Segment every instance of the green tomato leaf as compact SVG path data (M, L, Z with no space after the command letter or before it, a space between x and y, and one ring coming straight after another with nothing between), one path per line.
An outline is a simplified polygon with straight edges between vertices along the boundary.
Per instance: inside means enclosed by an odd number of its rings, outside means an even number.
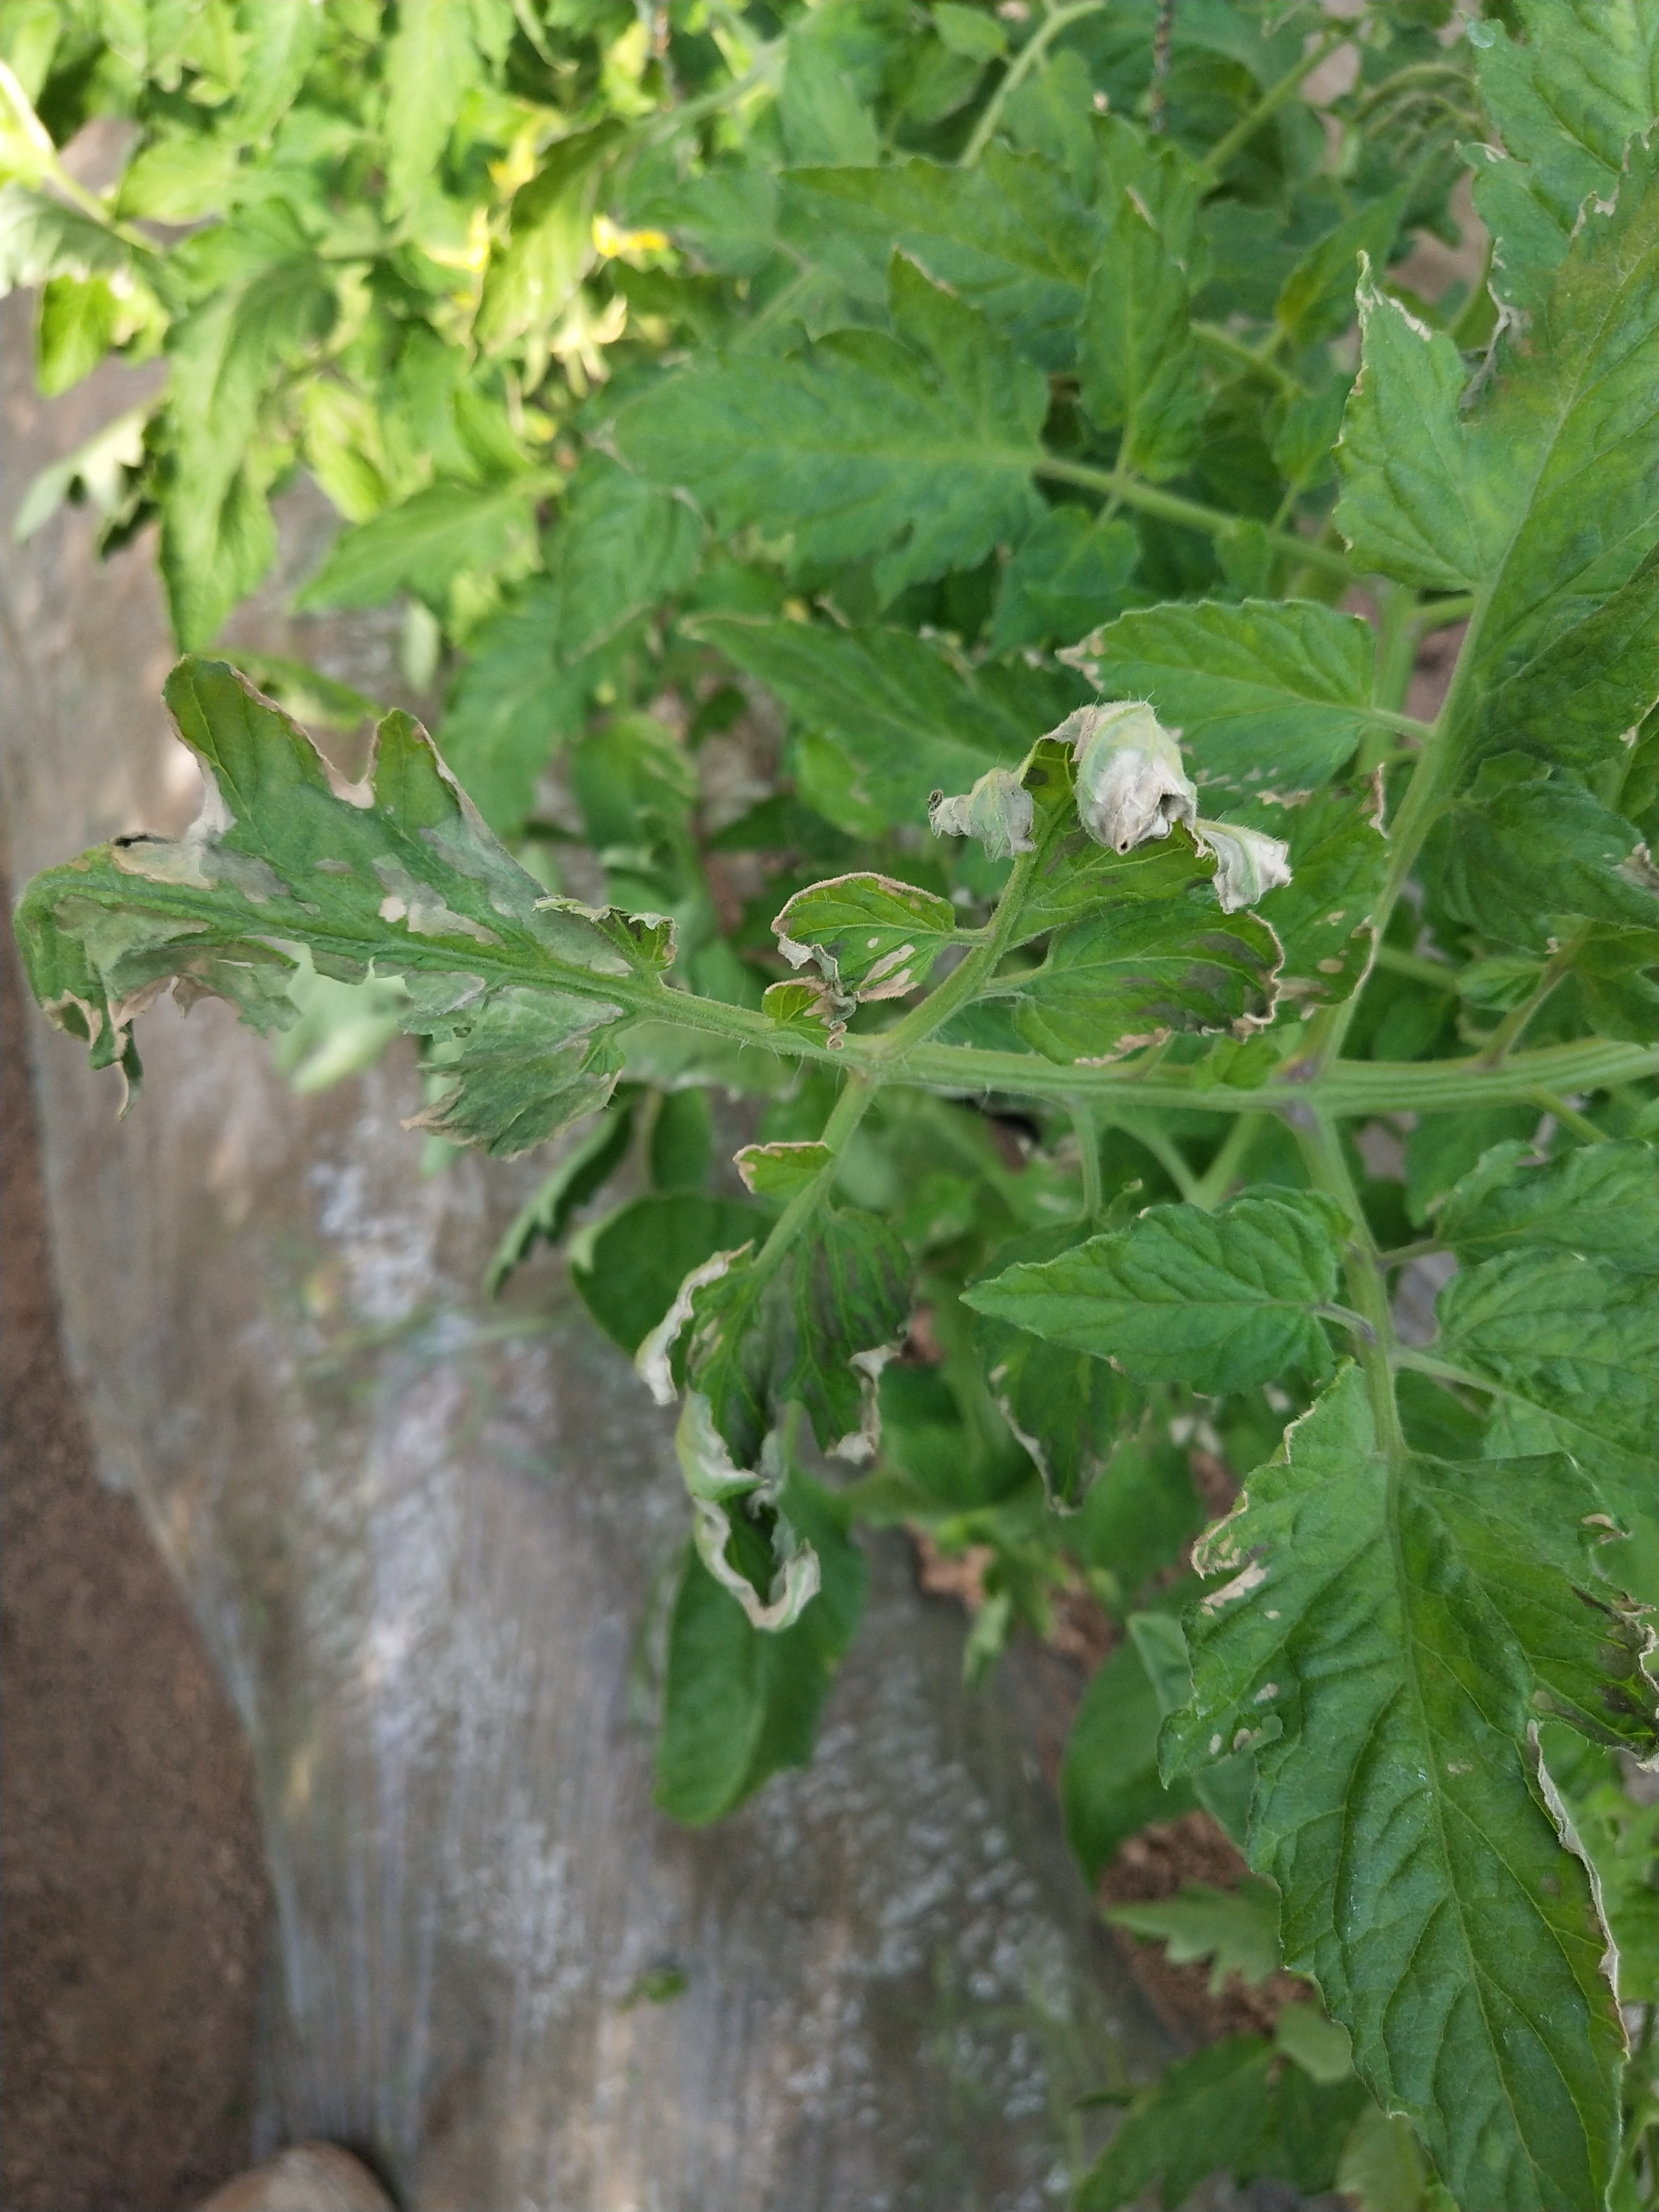
M1139 1420L1142 1394L1104 1358L1055 1345L990 1314L980 1315L975 1334L988 1386L1006 1424L1037 1467L1051 1507L1075 1513L1106 1468L1121 1437ZM999 1273L1010 1266L1045 1261L1073 1247L1087 1237L1087 1224L1070 1222L1030 1233L1000 1248L989 1265Z
M746 1188L756 1195L784 1205L817 1179L832 1164L834 1157L827 1146L817 1141L780 1141L745 1145L732 1157Z
M436 1013L417 998L406 1025L441 1039L428 1061L451 1085L407 1123L459 1144L477 1147L495 1157L514 1158L607 1104L623 1063L617 1050L595 1042L593 1032L612 1022L619 1010L593 1000L508 986L456 1010Z
M1148 1611L1130 1615L1127 1626L1156 1694L1161 1714L1166 1718L1187 1707L1192 1700L1192 1668L1179 1618L1169 1613ZM1242 1852L1246 1847L1255 1774L1255 1754L1247 1747L1222 1757L1187 1777L1171 1778L1172 1789L1189 1781L1198 1803L1212 1817Z
M1193 1484L1186 1453L1170 1443L1154 1419L1148 1419L1115 1439L1106 1464L1088 1491L1076 1517L1059 1534L1065 1545L1096 1576L1110 1578L1102 1595L1121 1610L1145 1584L1179 1562L1186 1545L1206 1519ZM982 1327L1003 1326L981 1316Z
M1063 715L1082 694L1032 672L964 667L939 645L897 629L840 629L823 624L701 614L694 628L738 666L768 684L804 729L831 737L856 765L857 791L881 824L923 824L931 790L965 791L992 765L1017 765L1030 745L1033 731Z
M1451 2201L1431 2179L1415 2131L1403 2117L1387 2115L1374 2103L1360 2112L1344 2142L1335 2183L1343 2197L1352 2200L1357 2212L1449 2212Z
M837 23L833 16L823 24L811 15L799 19L790 38L779 100L779 118L791 164L840 163L874 165L879 158L880 142L874 116L860 93L857 79L837 49ZM843 22L852 11L840 11Z
M1139 540L1132 526L1122 520L1096 518L1075 505L1051 507L1020 543L1002 574L993 628L992 646L999 653L1082 637L1121 605L1122 592L1139 559Z
M1432 1352L1498 1393L1514 1449L1569 1451L1592 1474L1608 1508L1626 1528L1638 1528L1652 1512L1652 1441L1659 1404L1659 1376L1651 1355L1659 1319L1659 1290L1651 1276L1637 1276L1601 1259L1524 1249L1504 1253L1453 1277L1437 1301L1440 1328Z
M1404 184L1338 225L1306 252L1285 280L1275 309L1276 318L1296 345L1307 346L1334 337L1353 320L1360 255L1377 269L1385 267L1410 194L1411 185Z
M1350 998L1369 974L1376 943L1373 915L1386 878L1389 854L1382 821L1381 775L1369 791L1327 790L1287 809L1260 805L1240 811L1239 819L1289 841L1291 880L1264 895L1255 911L1274 930L1284 948L1284 968L1279 984L1280 998L1297 1005L1304 1018L1320 1006Z
M1028 942L1098 914L1134 903L1183 899L1210 919L1217 861L1213 851L1198 852L1187 825L1174 822L1164 838L1146 840L1123 854L1091 836L1078 818L1075 800L1075 763L1070 744L1044 739L1035 750L1024 780L1048 826L1020 914L1014 943Z
M742 1249L764 1234L770 1216L741 1200L686 1191L654 1191L631 1200L593 1231L572 1242L571 1278L590 1314L612 1339L631 1357L668 1313L687 1278L717 1254Z
M1131 2105L1102 2155L1082 2182L1076 2201L1079 2212L1115 2212L1139 2201L1161 2177L1160 2203L1167 2209L1182 2204L1209 2172L1224 2169L1240 2185L1265 2175L1283 2179L1310 2195L1323 2191L1334 2179L1339 2144L1364 2101L1363 2089L1352 2080L1332 2087L1316 2083L1298 2066L1283 2067L1274 2045L1261 2037L1228 2038L1169 2066Z
M1374 634L1366 622L1310 602L1249 600L1238 604L1170 605L1126 613L1066 656L1109 697L1147 698L1164 723L1177 728L1194 764L1199 785L1252 793L1270 787L1282 794L1328 780L1348 761L1367 729L1375 659Z
M1142 1382L1180 1380L1206 1394L1247 1389L1293 1368L1318 1376L1330 1371L1330 1352L1314 1308L1330 1305L1336 1295L1342 1216L1331 1202L1315 1194L1285 1191L1272 1196L1243 1196L1213 1214L1191 1205L1152 1206L1125 1228L1101 1235L1047 1262L1018 1264L991 1281L969 1286L963 1296L975 1310L1014 1322L1054 1343L1109 1358Z
M1280 1886L1286 1963L1316 1977L1328 2008L1352 2035L1356 2066L1381 2102L1417 2124L1458 2202L1567 2211L1601 2200L1616 2147L1622 2029L1601 1964L1605 1939L1585 1868L1561 1843L1527 1745L1539 1674L1520 1634L1534 1626L1506 1585L1517 1567L1556 1634L1579 1603L1571 1665L1593 1671L1604 1605L1576 1547L1594 1493L1568 1463L1391 1462L1378 1446L1363 1377L1349 1367L1288 1436L1285 1455L1255 1472L1235 1514L1200 1545L1194 1564L1231 1578L1188 1615L1194 1701L1164 1727L1164 1771L1181 1771L1249 1743L1257 1754L1249 1856ZM1505 1540L1516 1517L1526 1522L1522 1551ZM1565 1659L1554 1647L1538 1656L1553 1672Z
M1644 1276L1659 1272L1659 1151L1636 1140L1580 1146L1541 1164L1522 1166L1528 1146L1511 1140L1492 1147L1446 1195L1435 1216L1435 1234L1455 1251L1465 1267L1522 1246L1571 1252Z
M482 74L470 8L450 0L404 0L385 54L386 195L388 212L395 217L404 214L429 190L462 107Z
M321 40L322 16L312 0L260 0L240 12L248 40L236 104L237 131L250 141L266 137L291 107L318 53ZM198 216L208 210L203 206L194 210Z
M1246 1875L1233 1891L1223 1891L1204 1882L1185 1883L1175 1897L1112 1907L1104 1916L1109 1922L1142 1939L1163 1943L1170 1963L1181 1965L1212 1960L1209 1994L1218 1997L1235 1974L1248 1985L1259 1986L1281 1968L1279 1932L1279 1902L1273 1884Z
M1609 198L1617 191L1626 143L1659 117L1659 21L1648 0L1519 0L1516 15L1526 43L1513 40L1498 20L1481 21L1470 33L1480 99L1503 139L1509 161L1484 148L1476 164L1474 204L1494 236L1492 286L1503 302L1523 309L1534 305L1568 250L1582 208L1589 197Z
M889 259L895 250L913 258L927 275L982 312L991 326L1022 356L1047 371L1067 370L1076 357L1076 327L1090 274L1104 241L1106 228L1048 161L993 144L972 169L915 158L884 167L793 170L783 179L778 233L788 246L831 268L872 310L884 308ZM995 31L994 19L961 10Z
M629 623L687 586L696 574L705 537L701 520L688 502L641 482L601 453L589 452L574 481L563 522L550 536L547 563L557 586L556 642L560 660L569 665L609 642Z
M1158 482L1180 473L1193 456L1208 400L1197 347L1189 330L1187 276L1138 198L1126 192L1119 204L1103 254L1091 278L1079 331L1078 366L1084 407L1100 429L1121 429L1118 465Z
M207 992L227 997L255 1027L285 1026L295 1014L284 987L290 945L304 945L320 972L343 981L400 977L410 998L403 1025L444 1041L459 1088L436 1111L453 1136L495 1150L516 1150L607 1097L617 1071L605 1048L583 1042L622 1012L606 987L658 968L668 948L635 939L612 917L550 901L495 842L442 766L423 729L403 713L385 718L362 784L346 785L296 725L223 662L185 659L169 677L165 695L179 735L201 762L209 790L201 817L182 839L128 838L34 879L16 923L33 988L53 1021L91 1042L94 1066L122 1065L131 1081L139 1075L131 1023L169 980L184 1005Z
M1522 755L1508 754L1483 761L1473 787L1453 807L1443 829L1445 842L1436 897L1446 913L1489 942L1520 945L1540 952L1550 948L1559 917L1584 918L1635 927L1651 927L1659 913L1652 888L1625 870L1640 842L1635 827L1587 793Z
M1588 775L1618 757L1614 748L1644 720L1659 698L1659 668L1651 643L1659 623L1659 565L1650 564L1604 604L1529 654L1523 652L1501 683L1483 699L1469 740L1471 757L1480 758L1511 750L1531 754Z
M781 1254L762 1260L750 1251L720 1254L688 1276L660 1325L640 1346L637 1364L661 1403L671 1401L682 1383L707 1403L713 1431L738 1470L758 1468L763 1446L791 1403L805 1407L821 1449L857 1462L872 1457L880 1434L877 1393L880 1372L902 1340L911 1308L911 1269L904 1248L891 1229L871 1213L840 1210L818 1213Z
M55 276L42 289L37 331L36 374L40 388L48 398L66 392L96 367L116 341L124 319L124 305L106 277Z
M919 986L956 933L956 913L950 902L926 890L874 873L857 873L811 885L793 896L772 923L781 952L797 968L814 967L837 995L861 1002L903 996Z
M1176 904L1165 899L1111 909L1066 928L1054 938L1042 967L995 985L996 993L1012 1002L1018 1033L1048 1057L1063 1064L1100 1063L1173 1033L1230 1030L1240 1035L1271 1018L1282 951L1272 930L1252 913L1222 914L1209 902L1213 893L1206 883Z
M137 268L142 271L155 268L152 258L91 216L53 197L18 184L0 185L0 295L15 289L40 287L55 276L88 276Z
M631 1141L636 1096L631 1090L619 1090L609 1108L570 1149L521 1208L495 1248L483 1279L486 1296L497 1297L511 1274L528 1259L537 1243L558 1244L575 1211L601 1189L625 1159Z
M522 586L505 608L482 623L468 639L468 657L451 690L441 732L444 755L495 834L509 837L521 827L532 803L537 781L555 751L584 729L595 668L565 665L559 653L561 592L550 580L537 577Z
M441 604L453 579L465 572L488 574L511 562L526 562L533 542L536 484L522 479L488 490L464 483L432 483L367 521L343 531L296 599L301 609L377 606L405 589Z
M276 550L267 495L285 456L260 440L263 415L275 386L333 328L337 302L331 274L288 203L274 197L193 236L173 251L170 274L198 302L172 323L166 342L173 368L168 406L174 449L161 487L161 563L177 637L186 648L210 644L232 608L258 584Z
M797 1472L782 1490L780 1508L817 1555L821 1577L818 1594L792 1626L775 1634L756 1629L737 1598L690 1551L670 1621L661 1726L656 1753L656 1802L674 1819L699 1826L727 1816L781 1767L809 1764L822 1709L841 1660L854 1640L865 1601L868 1574L862 1553L844 1532L832 1496ZM756 1531L739 1520L732 1541L760 1548Z
M1401 303L1380 292L1367 278L1358 288L1362 370L1347 404L1337 456L1344 485L1335 518L1358 566L1429 589L1461 592L1483 581L1490 566L1504 487L1486 478L1471 451L1461 404L1466 376L1462 359L1449 336L1427 331Z
M798 563L842 563L875 555L874 582L884 599L948 569L975 567L1000 539L1022 535L1036 499L1030 483L1048 398L1045 377L1014 356L975 309L929 283L912 261L896 254L890 279L894 334L844 330L804 354L778 362L755 361L672 377L623 408L613 426L622 457L656 483L688 489L727 533L750 526L791 536Z
M487 353L501 353L532 332L550 333L566 313L594 257L592 220L603 168L625 133L625 126L614 117L556 139L547 150L536 176L519 189L511 202L509 243L489 264L476 323L477 337Z
M1159 1778L1157 1746L1163 1711L1134 1641L1125 1638L1089 1680L1072 1723L1061 1769L1060 1789L1067 1843L1091 1887L1126 1840L1152 1820L1175 1819L1197 1803L1190 1782L1179 1778L1167 1789Z

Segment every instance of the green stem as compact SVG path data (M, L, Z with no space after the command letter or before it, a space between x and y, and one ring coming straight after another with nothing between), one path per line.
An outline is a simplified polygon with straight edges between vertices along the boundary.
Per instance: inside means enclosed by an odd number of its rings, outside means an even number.
M1419 643L1417 594L1413 589L1387 581L1377 587L1380 636L1374 690L1377 702L1395 711L1404 708ZM1417 728L1425 731L1431 726L1418 724Z
M1389 864L1383 887L1372 914L1379 944L1384 937L1395 907L1403 891L1425 840L1443 810L1449 766L1449 733L1454 729L1474 663L1473 648L1480 632L1481 616L1478 611L1465 635L1447 695L1434 724L1428 729L1396 817L1389 826ZM1316 1079L1337 1059L1359 1002L1360 994L1357 993L1314 1018L1309 1048L1295 1065Z
M1415 620L1420 635L1468 620L1474 611L1476 601L1473 593L1445 597L1423 604L1418 609Z
M933 1036L955 1012L980 995L1017 937L1028 891L1042 854L1040 846L1018 856L989 923L968 953L944 981L901 1022L874 1042L875 1054L888 1065Z
M1152 1153L1175 1185L1183 1200L1195 1202L1200 1180L1173 1140L1155 1121L1132 1114L1115 1113L1107 1117L1106 1126L1116 1128Z
M1258 1114L1247 1114L1238 1116L1191 1194L1193 1201L1209 1212L1225 1198L1242 1170L1245 1158L1266 1124L1267 1116Z
M844 1150L874 1099L879 1085L878 1079L866 1073L850 1074L818 1139L831 1155L820 1172L790 1200L757 1255L753 1264L757 1275L763 1280L774 1271L799 1233L828 1197L840 1168Z
M1528 998L1506 1015L1486 1042L1480 1056L1482 1064L1494 1068L1500 1067L1534 1018L1568 973L1589 933L1588 924L1560 946L1544 968L1537 985Z
M666 136L734 106L750 92L775 82L783 59L787 41L780 39L760 46L748 71L706 94L665 110L647 128L644 136L648 139Z
M1200 167L1213 187L1219 185L1229 163L1273 115L1292 96L1304 81L1350 33L1348 25L1331 30L1304 56L1290 71L1268 89L1240 121L1212 149Z
M1378 945L1375 956L1375 966L1407 976L1450 994L1456 994L1459 972L1448 963L1407 952L1392 945Z
M1288 397L1304 397L1304 386L1268 354L1250 346L1221 326L1206 321L1194 320L1188 325L1194 337L1210 351L1240 366L1246 373L1259 375Z
M1109 0L1074 0L1074 4L1054 10L1017 55L997 87L974 130L957 166L967 167L975 166L997 128L1007 100L1023 83L1059 33L1074 21L1104 10Z
M1103 1206L1099 1134L1091 1107L1086 1102L1074 1099L1069 1109L1079 1148L1082 1187L1082 1218L1091 1221L1099 1218Z
M1586 1143L1600 1144L1610 1141L1608 1133L1600 1127L1557 1095L1539 1086L1528 1093L1528 1103L1534 1103Z
M1393 1465L1399 1467L1407 1451L1392 1380L1396 1347L1385 1273L1370 1227L1348 1170L1336 1129L1328 1115L1310 1111L1294 1118L1293 1126L1314 1187L1335 1200L1348 1218L1349 1235L1345 1256L1345 1272L1354 1312L1343 1317L1347 1326L1358 1319L1357 1357L1365 1376L1379 1443Z
M1249 519L1159 489L1123 471L1104 470L1045 453L1036 466L1036 474L1118 499L1125 505L1187 526L1215 538L1230 539L1237 537ZM1352 564L1341 553L1291 532L1262 526L1266 540L1274 550L1350 583L1358 580Z
M1142 1078L1131 1063L1092 1069L1047 1063L1033 1054L927 1044L910 1051L890 1075L948 1095L1051 1100L1064 1108L1074 1096L1086 1097L1116 1121L1115 1109L1186 1108L1215 1114L1279 1113L1315 1104L1334 1117L1364 1119L1398 1111L1468 1113L1480 1107L1539 1101L1540 1076L1553 1092L1608 1089L1659 1073L1659 1049L1597 1038L1516 1056L1498 1071L1484 1070L1472 1059L1405 1062L1340 1060L1315 1079L1285 1073L1272 1083L1248 1089L1218 1085L1200 1089L1180 1067ZM860 1040L847 1040L848 1054Z

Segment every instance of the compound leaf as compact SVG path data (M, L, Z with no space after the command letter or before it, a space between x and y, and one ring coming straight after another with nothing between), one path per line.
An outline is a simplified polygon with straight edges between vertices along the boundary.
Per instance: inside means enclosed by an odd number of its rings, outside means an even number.
M1636 828L1577 785L1557 777L1535 761L1507 753L1482 762L1474 785L1449 811L1437 897L1446 913L1486 939L1543 951L1550 946L1557 917L1584 918L1634 927L1651 927L1659 914L1652 890L1622 871L1639 843Z
M190 659L175 667L165 691L179 733L201 761L209 787L201 817L182 839L125 839L36 878L19 909L17 926L33 989L52 1019L91 1043L93 1061L139 1073L131 1023L170 981L185 1006L206 991L227 997L257 1027L284 1026L295 1015L283 986L292 943L305 945L320 971L343 981L401 977L410 999L403 1026L444 1041L459 1090L433 1110L452 1136L495 1150L517 1150L605 1100L617 1070L605 1047L581 1042L622 1012L605 987L656 968L667 948L636 939L611 918L553 900L498 845L445 770L423 729L403 713L382 721L364 783L344 785L297 726L224 663Z

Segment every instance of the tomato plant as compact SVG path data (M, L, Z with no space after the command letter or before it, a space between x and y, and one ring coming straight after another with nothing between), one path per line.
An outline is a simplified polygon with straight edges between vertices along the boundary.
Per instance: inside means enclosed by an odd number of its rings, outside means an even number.
M41 1006L137 1090L136 1020L161 992L217 994L266 1031L349 1007L422 1040L429 1132L507 1156L574 1131L496 1261L498 1285L538 1240L568 1243L578 1290L678 1420L693 1531L669 1626L657 1773L664 1807L702 1823L802 1760L863 1602L858 1526L904 1523L978 1564L969 1671L1082 1593L1117 1638L1082 1698L1061 1780L1069 1834L1091 1877L1143 1823L1200 1805L1244 1850L1254 1880L1139 1913L1173 1954L1304 1976L1310 2000L1170 2068L1120 2120L1077 2201L1106 2212L1158 2182L1172 2205L1217 2164L1391 2211L1655 2204L1653 1820L1622 1784L1654 1752L1655 989L1659 229L1656 0L1373 1L1353 13L1224 0L608 6L597 0L5 1L0 268L39 292L40 380L60 391L112 349L167 361L166 383L36 489L26 526L66 493L97 501L113 545L153 519L181 648L167 697L209 792L186 836L122 840L34 879L16 922ZM288 709L350 721L366 704L313 670L210 658L222 624L272 562L271 496L302 466L345 521L303 601L351 608L404 598L410 668L446 680L439 738L392 712L361 782L331 767ZM77 185L58 150L96 112L137 125L107 192ZM751 1101L736 1183L710 1164L710 1088ZM1486 262L1437 283L1424 238L1458 246L1474 206ZM1245 1480L1207 1529L1192 1444ZM1443 693L1413 708L1425 640L1447 646ZM630 1161L648 1187L605 1206ZM1429 1286L1432 1333L1401 1316Z

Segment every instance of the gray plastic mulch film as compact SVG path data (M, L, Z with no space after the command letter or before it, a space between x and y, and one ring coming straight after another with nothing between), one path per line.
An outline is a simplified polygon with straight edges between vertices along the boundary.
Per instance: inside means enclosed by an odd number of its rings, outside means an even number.
M653 1810L648 1710L650 1587L671 1569L687 1523L663 1417L544 1264L532 1331L478 1297L483 1260L538 1167L459 1161L420 1180L413 1061L400 1048L363 1079L301 1099L216 1002L182 1018L167 1001L144 1021L145 1094L119 1126L116 1083L40 1023L33 1032L65 1328L108 1480L131 1488L182 1584L253 1742L276 1912L260 2060L259 2148L317 2134L365 2148L413 2212L813 2212L813 2208L1033 2208L1065 2202L1084 2090L1151 2071L1167 2047L1097 1927L1033 1753L1048 1719L1039 1684L1015 1663L978 1698L960 1688L961 1620L915 1595L902 1541L874 1545L871 1607L808 1772L784 1776L724 1827L689 1834ZM118 830L178 828L194 809L195 773L158 706L170 652L148 542L100 569L86 515L66 512L4 562L4 787L10 881ZM35 471L131 400L109 370L46 410L28 393L27 304L9 303L3 518ZM234 632L383 690L391 657L384 623L284 629L273 601Z

